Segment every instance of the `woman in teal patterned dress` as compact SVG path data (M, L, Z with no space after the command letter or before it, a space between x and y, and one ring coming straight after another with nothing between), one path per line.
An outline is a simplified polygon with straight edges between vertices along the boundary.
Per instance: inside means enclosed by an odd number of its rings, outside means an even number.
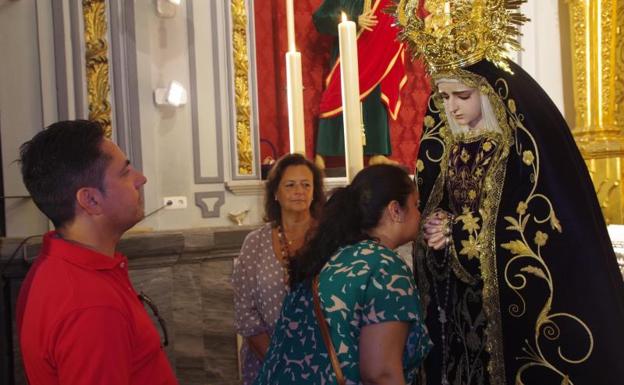
M412 382L417 370L430 348L431 343L422 321L420 301L410 269L393 249L415 238L418 232L420 216L417 206L418 200L414 185L405 171L395 166L378 165L366 168L357 175L351 185L335 190L326 205L316 231L300 254L292 261L289 268L291 292L285 298L280 318L277 323L265 361L256 380L255 385L296 384L336 384L336 376L314 312L313 297L311 288L314 277L319 276L318 284L320 303L346 384L387 384L400 385Z

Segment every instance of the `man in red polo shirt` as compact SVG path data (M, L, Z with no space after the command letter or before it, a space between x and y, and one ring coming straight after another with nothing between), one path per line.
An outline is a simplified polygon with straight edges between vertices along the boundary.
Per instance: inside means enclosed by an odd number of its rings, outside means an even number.
M78 120L54 123L21 146L21 168L24 182L36 205L53 223L56 230L45 234L40 255L28 273L20 292L17 308L17 324L25 369L30 385L72 385L76 384L137 385L175 385L177 381L161 345L159 333L151 321L129 280L127 258L114 250L123 233L144 217L141 189L146 182L145 175L133 168L119 147L104 137L104 131L98 123Z

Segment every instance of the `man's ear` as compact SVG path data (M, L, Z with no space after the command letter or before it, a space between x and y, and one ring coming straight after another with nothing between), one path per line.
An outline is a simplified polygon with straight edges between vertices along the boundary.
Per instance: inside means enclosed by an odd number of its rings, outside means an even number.
M92 215L96 215L102 212L101 202L103 197L101 192L97 188L89 187L83 187L76 192L76 196L77 208L79 208L88 214Z

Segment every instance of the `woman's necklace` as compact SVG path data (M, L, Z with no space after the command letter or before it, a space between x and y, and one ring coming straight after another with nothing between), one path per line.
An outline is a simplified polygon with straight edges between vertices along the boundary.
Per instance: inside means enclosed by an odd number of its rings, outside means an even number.
M278 239L280 247L280 254L278 260L283 269L283 282L287 285L289 281L288 268L289 263L291 258L293 254L290 248L294 241L288 239L281 223L277 227L277 231Z
M277 228L278 232L278 239L280 244L280 248L281 254L280 263L286 268L291 255L290 245L292 245L292 241L289 241L286 236L285 232L282 225L278 224Z

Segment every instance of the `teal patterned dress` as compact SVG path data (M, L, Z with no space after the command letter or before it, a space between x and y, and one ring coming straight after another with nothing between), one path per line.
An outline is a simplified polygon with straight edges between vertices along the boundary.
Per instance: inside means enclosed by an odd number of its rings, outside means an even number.
M431 347L431 342L421 316L421 304L410 269L395 252L375 242L367 240L340 249L321 270L319 282L319 293L323 310L330 329L331 337L348 384L360 384L359 351L359 341L361 329L368 325L389 321L403 321L411 324L403 356L403 365L406 382L411 383L421 363ZM265 361L254 385L297 384L335 384L336 380L315 316L311 291L305 285L301 285L286 296Z

